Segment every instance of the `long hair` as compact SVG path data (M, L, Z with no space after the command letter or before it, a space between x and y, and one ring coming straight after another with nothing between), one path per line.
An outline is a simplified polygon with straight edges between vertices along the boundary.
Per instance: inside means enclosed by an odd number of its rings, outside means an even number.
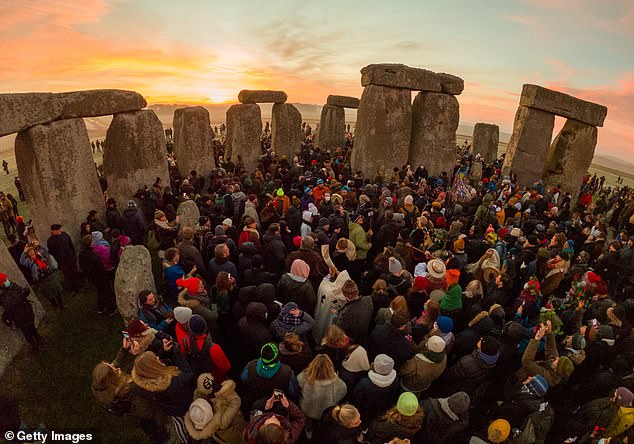
M327 328L326 333L321 342L321 346L322 345L328 346L334 348L339 348L344 346L348 343L348 339L344 331L339 327L335 325L331 325Z
M318 354L311 362L304 371L305 373L307 382L310 383L320 380L329 380L337 377L332 361L326 354Z
M389 307L396 312L400 312L407 313L409 316L409 311L408 307L407 302L404 296L396 296L390 303Z
M334 420L345 427L350 428L352 424L358 420L360 416L358 409L352 404L343 404L334 407L331 412L331 415Z
M475 297L482 297L484 292L483 287L481 281L477 279L472 279L467 285L465 289L465 292L469 292L470 293Z
M440 304L436 300L430 299L426 302L426 307L423 314L420 319L422 324L427 325L431 325L435 322L439 315L440 309Z

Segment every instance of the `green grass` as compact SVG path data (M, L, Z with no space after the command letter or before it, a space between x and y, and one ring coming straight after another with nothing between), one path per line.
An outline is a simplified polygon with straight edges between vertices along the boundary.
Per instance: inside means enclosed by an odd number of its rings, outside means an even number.
M49 429L74 428L80 430L92 428L100 431L102 443L134 442L141 444L149 442L133 418L115 416L102 409L94 400L90 387L93 367L102 360L110 361L114 358L121 343L122 320L120 316L97 316L96 311L96 296L93 288L87 286L87 291L76 298L65 297L68 309L62 312L54 311L48 303L44 301L48 314L38 329L48 342L45 351L38 354L32 353L27 345L7 369L0 382L0 392L8 394L18 401L22 418L31 428L42 423Z

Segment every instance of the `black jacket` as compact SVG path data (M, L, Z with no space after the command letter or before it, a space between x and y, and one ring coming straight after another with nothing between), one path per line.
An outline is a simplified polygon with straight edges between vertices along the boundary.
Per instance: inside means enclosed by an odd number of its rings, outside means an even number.
M32 306L27 298L30 294L30 290L12 282L8 287L0 286L0 304L4 309L3 319L14 323L19 328L22 326L28 326L34 322L34 314Z
M123 234L130 237L132 245L142 245L146 231L146 226L142 216L136 208L127 208L123 213L122 220L123 218Z
M92 246L87 248L83 248L79 255L79 265L82 271L89 281L94 285L100 284L108 280L108 278L104 268L100 257L94 252Z
M385 354L391 357L395 361L394 368L399 370L401 365L411 357L411 345L408 340L404 337L403 333L390 324L377 325L371 334L368 346L368 357L371 363L378 354Z
M47 241L48 253L53 255L60 265L75 260L75 249L69 235L62 231L60 234L51 236Z

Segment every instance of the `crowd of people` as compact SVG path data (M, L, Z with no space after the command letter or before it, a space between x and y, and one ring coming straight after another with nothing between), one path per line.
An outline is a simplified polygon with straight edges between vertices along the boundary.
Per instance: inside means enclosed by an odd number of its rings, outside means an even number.
M574 196L538 181L525 187L501 171L501 159L489 164L463 150L454 170L431 176L424 167L398 166L366 178L349 166L353 139L348 127L344 145L331 154L313 146L311 129L304 124L305 142L294 158L279 157L270 148L265 131L258 170L246 172L241 159L225 158L222 149L215 150L216 170L180 177L176 160L171 155L169 185L158 179L127 202L106 201L103 220L98 202L81 227L52 226L47 247L29 237L11 252L30 280L61 311L64 291L79 292L79 272L97 289L97 311L103 315L116 313L112 282L126 245L145 245L162 260L162 273L156 276L158 292L147 288L138 294L138 317L127 321L117 356L107 356L93 368L92 391L98 403L111 413L135 417L152 442L281 444L303 442L356 443L457 443L628 442L634 422L634 300L627 298L634 284L634 199L630 187L606 187L603 178L587 176ZM195 200L201 214L197 226L182 226L176 210L183 200ZM22 330L35 350L45 345L29 319L23 322L8 309L6 320ZM17 302L27 294L0 273L0 301L9 292ZM82 245L78 255L65 229L82 231Z

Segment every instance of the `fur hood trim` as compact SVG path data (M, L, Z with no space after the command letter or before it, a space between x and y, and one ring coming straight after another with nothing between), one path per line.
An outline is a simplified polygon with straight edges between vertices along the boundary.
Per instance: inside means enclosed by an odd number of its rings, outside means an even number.
M489 314L487 311L482 311L478 314L469 322L468 327L472 327L486 317L490 315Z
M194 426L188 411L185 415L184 420L185 427L190 437L196 441L203 440L209 438L214 435L217 430L217 421L215 421L216 413L215 411L212 418L205 427L201 430L197 430Z
M133 367L131 375L134 383L142 389L151 392L161 392L166 391L169 387L172 380L172 376L168 374L163 375L159 378L149 379L139 376Z
M193 309L197 308L201 305L200 301L194 298L187 297L188 293L188 289L184 289L179 293L178 297L178 301L179 305Z

